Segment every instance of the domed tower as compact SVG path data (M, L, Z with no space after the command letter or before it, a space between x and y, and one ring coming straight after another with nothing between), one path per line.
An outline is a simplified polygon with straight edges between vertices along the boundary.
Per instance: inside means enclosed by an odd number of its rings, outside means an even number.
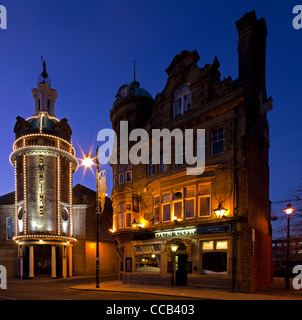
M26 120L18 116L14 129L15 141L10 159L15 168L15 221L14 240L18 243L19 267L19 276L32 278L36 275L47 274L52 277L72 275L72 246L75 240L73 236L72 201L72 176L78 165L71 141L72 132L66 118L60 120L55 117L54 109L58 91L51 89L51 82L46 70L46 64L43 60L43 71L39 77L37 88L31 90L35 101L35 114Z
M124 129L127 125L129 135L132 130L139 128L147 129L150 124L152 113L152 108L155 102L150 93L146 90L140 87L140 83L136 81L135 72L135 64L134 66L134 80L129 84L125 84L120 87L117 94L110 113L111 122L117 138L117 164L112 163L113 175L113 188L111 197L113 208L113 231L124 231L131 227L131 222L138 220L139 209L137 205L133 204L140 196L137 191L144 188L144 179L146 176L146 165L141 163L134 165L130 163L129 158L125 156L131 148L136 142L128 141L127 146L120 139L130 139L124 136ZM123 128L121 128L121 122L123 122ZM123 132L121 135L121 129Z

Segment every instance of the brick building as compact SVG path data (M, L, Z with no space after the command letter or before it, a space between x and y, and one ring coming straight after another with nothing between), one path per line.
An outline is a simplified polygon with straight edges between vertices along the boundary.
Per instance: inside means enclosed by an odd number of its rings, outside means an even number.
M121 121L128 121L129 130L142 127L151 137L152 129L182 129L195 129L205 129L205 168L202 175L186 175L186 169L190 165L177 163L173 154L171 164L165 161L165 149L161 149L160 164L129 164L121 163L113 164L113 189L111 198L113 206L113 234L118 244L120 260L120 279L125 282L170 284L217 288L243 292L256 291L269 285L272 280L272 265L269 186L269 132L266 113L272 108L272 99L267 97L265 76L266 44L267 29L265 19L258 19L253 10L236 22L239 39L239 67L237 79L226 78L222 79L219 70L220 64L216 56L213 62L202 67L197 65L200 58L197 51L183 51L175 57L166 70L168 77L164 90L153 98L136 80L119 88L110 116L113 128L117 134L119 147ZM180 146L180 157L185 159L184 145L174 145L174 155ZM224 215L219 216L215 210L224 208ZM136 143L129 142L129 149ZM151 160L152 150L150 146L149 155ZM117 156L122 153L118 147ZM195 149L199 147L194 143Z

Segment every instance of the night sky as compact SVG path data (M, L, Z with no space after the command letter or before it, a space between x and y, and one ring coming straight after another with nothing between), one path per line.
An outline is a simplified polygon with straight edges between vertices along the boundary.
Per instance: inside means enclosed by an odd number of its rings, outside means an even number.
M1 169L0 195L14 190L14 171L9 159L14 140L13 129L17 115L26 118L34 114L34 101L30 90L37 86L37 79L42 70L40 55L46 60L48 72L52 79L52 87L59 92L55 112L59 119L66 117L73 131L72 139L78 157L82 157L80 149L87 153L92 147L95 151L97 132L103 128L111 128L110 109L120 86L133 81L133 60L136 60L136 77L142 87L150 92L153 97L164 89L167 78L165 71L174 57L183 50L197 50L200 56L199 67L213 62L216 54L220 62L221 78L230 76L235 80L238 76L237 33L235 22L246 13L255 9L257 17L266 19L268 31L267 46L267 94L274 99L274 109L268 116L270 127L270 166L271 174L270 197L273 202L287 199L290 191L301 183L302 173L302 131L300 127L302 115L301 90L302 78L302 30L295 30L292 25L294 5L301 4L295 1L239 1L151 0L118 0L53 0L49 1L33 0L0 0L0 4L6 6L8 30L0 30L0 97L1 115L0 138L1 155L0 159ZM80 183L90 188L95 189L95 177L88 170L84 176L80 167L74 175L74 185ZM107 165L107 181L110 196L112 186L111 167Z

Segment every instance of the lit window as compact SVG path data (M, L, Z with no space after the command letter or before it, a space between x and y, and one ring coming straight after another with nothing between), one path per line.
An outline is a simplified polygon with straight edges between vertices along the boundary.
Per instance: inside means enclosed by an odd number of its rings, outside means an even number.
M191 110L191 96L190 89L188 84L181 86L175 93L174 96L174 104L173 117L176 118L180 116L185 114Z
M177 201L179 202L174 202L174 218L179 219L183 218L182 217L182 201Z
M219 128L219 129L212 131L212 155L216 155L222 153L223 151L224 132L223 128Z
M185 217L186 219L190 218L194 218L195 214L195 199L186 199L185 202Z
M118 228L120 229L124 229L124 213L120 213L118 216Z
M202 242L202 249L205 250L213 250L214 248L214 242L212 241L206 241Z
M208 196L201 196L203 197L199 197L199 217L209 216L210 214L210 199L212 199Z
M153 220L154 224L155 224L159 223L160 215L160 196L156 196L155 198L154 196L154 222Z
M160 255L150 254L146 254L142 255L136 256L136 272L160 272Z
M227 272L227 240L224 240L220 241L206 241L202 242L202 252L203 250L202 259L202 265L203 273L208 274L226 274Z
M163 220L164 222L169 221L171 221L171 204L169 203L167 204L163 204Z
M154 224L155 224L159 223L160 211L160 206L158 206L154 208Z
M125 212L125 228L130 228L131 226L131 212Z
M227 241L217 241L216 244L216 250L228 249L226 248L228 248L227 243Z
M162 202L167 202L171 201L172 196L171 198L171 192L167 192L169 193L164 193L162 196Z
M118 228L120 229L124 229L124 211L125 207L124 203L120 204L119 203L118 210L119 214L118 215Z
M185 187L185 196L186 198L184 204L184 213L185 219L194 218L195 216L195 204L196 188L195 186Z

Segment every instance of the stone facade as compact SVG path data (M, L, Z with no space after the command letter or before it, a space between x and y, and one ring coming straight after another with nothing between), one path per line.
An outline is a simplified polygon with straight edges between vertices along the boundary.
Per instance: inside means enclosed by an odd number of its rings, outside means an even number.
M113 172L113 234L119 245L120 265L120 277L124 282L159 283L219 288L243 292L257 291L269 285L272 279L271 238L269 190L269 167L268 162L269 140L267 113L271 109L272 99L267 97L265 79L265 47L267 31L264 19L257 19L253 10L236 22L239 38L239 77L234 80L229 77L222 79L219 70L220 64L216 56L213 63L200 68L197 64L200 58L197 51L184 51L175 57L166 71L168 78L164 90L153 99L144 91L136 95L131 94L131 88L140 86L137 82L120 88L110 114L113 128L117 134L118 156L122 155L123 137L119 137L121 121L128 121L129 132L135 128L145 129L151 139L153 129L180 129L184 133L186 129L194 129L195 156L197 147L196 136L197 129L205 129L205 172L200 175L187 175L186 170L190 165L176 163L174 156L178 147L173 145L171 163L165 163L164 150L162 146L160 164L112 164ZM219 220L213 209L226 208L226 214ZM135 142L129 142L128 149L132 148ZM148 155L152 156L151 146Z

